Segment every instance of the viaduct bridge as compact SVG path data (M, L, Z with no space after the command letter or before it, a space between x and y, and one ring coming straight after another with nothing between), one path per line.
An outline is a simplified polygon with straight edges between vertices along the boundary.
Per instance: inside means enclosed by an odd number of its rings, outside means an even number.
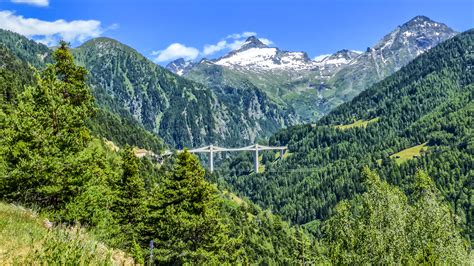
M255 173L258 173L259 165L259 151L274 150L280 150L280 157L282 157L284 153L287 148L286 146L279 146L274 147L255 144L253 145L244 147L234 148L225 148L212 145L207 146L188 150L191 153L208 153L209 159L209 168L210 172L214 172L214 154L218 152L233 152L250 151L254 152L254 165ZM171 154L171 151L166 151L164 155L168 155ZM177 151L182 153L182 150Z

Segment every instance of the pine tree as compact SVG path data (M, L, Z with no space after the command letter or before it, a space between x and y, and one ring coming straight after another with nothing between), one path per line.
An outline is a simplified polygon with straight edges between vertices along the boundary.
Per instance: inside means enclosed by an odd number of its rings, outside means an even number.
M85 181L81 174L89 166L78 163L75 158L78 153L86 148L91 139L88 131L83 121L94 113L92 97L85 83L86 72L84 68L75 65L67 44L62 41L60 46L54 53L55 64L47 67L40 75L36 75L36 85L26 88L17 98L17 107L6 116L2 115L1 122L0 156L3 162L1 172L4 176L0 185L0 193L6 199L30 202L49 208L57 209L76 195Z
M204 171L196 157L186 151L177 155L176 161L173 165L171 171L167 172L166 176L162 184L154 188L150 202L150 218L148 222L148 234L156 243L156 260L162 263L182 263L186 262L201 263L210 262L219 258L219 253L226 250L226 230L221 220L219 212L220 206L216 187L205 181L204 176Z
M126 146L121 153L122 161L122 176L118 184L118 200L116 213L120 222L122 225L123 234L125 238L123 242L123 246L126 247L134 246L133 243L140 242L140 238L144 228L145 217L147 216L146 196L145 185L144 181L139 174L138 158L135 155L132 148L128 146Z

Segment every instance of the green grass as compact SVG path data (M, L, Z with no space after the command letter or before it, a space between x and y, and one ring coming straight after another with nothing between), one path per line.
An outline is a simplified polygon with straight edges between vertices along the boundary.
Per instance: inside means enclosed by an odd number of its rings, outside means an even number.
M0 202L0 265L80 265L134 265L133 260L127 257L126 254L118 250L114 250L95 240L82 228L78 226L72 227L59 226L48 228L46 224L48 222L45 218L33 211L17 206Z
M392 155L390 157L395 159L397 163L397 164L401 164L409 160L419 156L428 149L427 143L424 143L419 145L408 148Z
M370 120L363 120L361 119L353 122L353 123L345 125L340 125L334 126L337 128L342 130L346 130L352 128L363 127L367 127L368 124L373 123L378 121L380 119L377 117Z

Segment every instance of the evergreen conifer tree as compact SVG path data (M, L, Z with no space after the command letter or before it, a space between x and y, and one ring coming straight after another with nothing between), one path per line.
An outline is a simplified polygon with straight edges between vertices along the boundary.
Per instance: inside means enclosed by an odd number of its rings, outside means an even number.
M204 170L194 156L186 151L179 154L171 170L167 174L162 184L154 188L150 202L150 215L148 233L155 241L156 260L165 263L182 263L186 262L201 263L216 261L222 252L226 251L226 229L220 218L220 204L216 187L204 180Z
M54 53L55 64L48 66L40 75L36 75L37 85L30 86L18 96L17 107L1 119L0 157L2 158L2 181L0 185L0 194L7 199L34 203L44 207L56 209L77 195L80 188L85 182L82 174L87 166L77 162L76 155L86 148L91 138L84 122L86 118L91 116L94 112L92 96L85 83L86 73L85 68L75 65L67 43L61 42L60 46Z
M123 234L125 238L123 243L124 247L136 246L135 242L140 242L140 238L144 228L144 222L147 215L146 194L144 181L139 174L138 158L135 155L132 148L126 145L121 154L122 160L122 176L118 184L118 188L119 193L116 213L123 228Z

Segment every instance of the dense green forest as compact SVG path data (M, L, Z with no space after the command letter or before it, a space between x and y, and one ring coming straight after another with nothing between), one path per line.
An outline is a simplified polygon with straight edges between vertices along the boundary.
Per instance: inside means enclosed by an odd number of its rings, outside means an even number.
M51 50L45 46L37 43L17 34L8 31L0 30L0 58L3 65L0 85L3 98L15 106L15 99L13 98L27 86L35 83L34 72L29 65L33 66L40 70L44 68L46 64L52 62L51 55ZM144 129L144 127L130 116L123 112L120 116L102 108L94 108L95 115L87 119L87 126L91 131L93 135L112 141L118 145L123 146L127 144L144 148L157 152L163 149L165 145L161 139L157 136Z
M174 154L160 165L149 159L136 157L130 144L157 150L164 148L161 140L131 122L97 108L92 91L87 82L87 69L75 63L67 43L62 42L52 55L51 62L40 72L5 47L0 50L3 63L0 69L1 90L0 117L0 200L38 209L55 223L65 226L80 225L109 247L122 249L131 255L137 263L164 264L330 264L370 263L379 264L404 263L469 264L470 246L466 238L471 233L472 145L472 74L465 69L472 65L473 31L463 34L422 56L395 75L378 84L350 104L353 108L343 106L314 126L301 126L282 131L270 139L270 143L290 146L290 153L285 159L275 160L272 154L264 154L265 174L240 176L248 163L245 157L231 162L231 172L224 176L206 173L196 157L186 151ZM388 156L418 144L427 144L428 151L417 159L402 163ZM109 134L109 138L123 145L117 152L104 142L101 134ZM244 198L236 196L233 191L248 195L258 203L283 216L276 215ZM337 127L361 119L372 123L357 122L357 126ZM65 264L75 262L62 253ZM309 166L313 173L300 179ZM292 226L284 220L292 220L295 224L312 223ZM367 105L375 108L367 112Z
M146 158L138 159L128 145L118 153L92 134L86 126L87 119L96 115L92 95L85 82L86 72L84 68L75 65L66 44L62 43L54 54L55 64L50 64L43 72L34 74L34 79L20 80L19 72L10 70L21 69L28 72L28 68L5 49L5 62L9 64L0 73L6 85L2 91L0 119L1 123L0 156L0 194L2 200L39 208L56 223L74 224L79 223L87 228L101 240L113 247L130 252L138 263L149 257L148 244L153 240L155 245L153 261L160 264L192 262L208 263L222 261L237 263L297 263L302 257L315 258L318 253L316 242L305 230L291 227L279 218L249 202L235 197L232 193L219 191L215 186L205 180L205 172L196 158L187 152L173 156L160 166ZM110 118L106 116L102 118L105 123Z
M275 159L274 154L264 154L262 160L266 172L257 175L252 172L252 154L244 155L225 164L221 179L241 195L297 224L304 224L316 231L320 222L334 215L334 206L343 199L350 199L366 190L361 181L362 167L368 166L376 171L391 184L398 186L405 192L409 192L411 184L407 181L421 168L433 178L437 187L450 205L463 229L463 234L472 241L474 237L473 217L474 157L473 153L474 81L473 69L474 61L474 30L469 30L443 43L417 58L398 72L373 86L348 103L342 105L313 125L296 126L279 132L269 139L271 145L288 145L289 156L283 160ZM425 144L424 152L405 158L410 148Z

